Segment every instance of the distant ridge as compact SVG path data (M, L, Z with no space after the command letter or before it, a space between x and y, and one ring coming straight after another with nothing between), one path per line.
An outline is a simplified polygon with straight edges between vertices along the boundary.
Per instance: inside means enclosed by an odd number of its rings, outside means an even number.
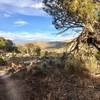
M35 46L37 46L41 48L42 49L55 48L63 48L66 44L67 42L66 41L62 42L54 41L52 42L29 42L31 43ZM20 46L25 46L30 43L19 43L15 45Z

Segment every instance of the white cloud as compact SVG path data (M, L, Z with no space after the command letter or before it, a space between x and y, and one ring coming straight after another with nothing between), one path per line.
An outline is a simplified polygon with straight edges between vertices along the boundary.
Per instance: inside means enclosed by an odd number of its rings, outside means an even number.
M3 16L7 18L10 17L11 17L11 15L6 13L4 13Z
M0 4L1 4L5 5L3 4L8 5L18 7L23 7L21 8L28 7L29 7L34 4L35 5L36 5L42 1L38 0L0 0Z
M43 16L47 16L46 12L45 12L42 10L43 6L42 1L40 0L0 0L0 11L5 12L9 12L13 13L17 14L15 13L26 15Z
M28 24L28 22L23 20L18 20L13 23L17 26L23 26Z
M57 35L56 36L51 34L37 33L30 33L26 32L20 33L14 33L8 32L0 31L0 37L2 37L13 40L15 42L23 42L36 41L61 41L68 40L74 38L76 38L71 35L67 36Z
M35 9L43 8L43 4L40 2L41 3L37 3L30 6L33 8L37 8Z

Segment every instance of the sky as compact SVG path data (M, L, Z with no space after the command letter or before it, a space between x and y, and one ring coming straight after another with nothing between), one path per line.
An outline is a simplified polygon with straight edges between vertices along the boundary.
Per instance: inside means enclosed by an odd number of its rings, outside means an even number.
M4 37L8 39L12 40L16 43L19 42L23 42L40 41L65 41L65 40L74 38L76 36L74 31L70 30L66 32L66 35L61 34L59 35L55 34L59 32L59 31L55 29L54 25L52 25L52 17L48 15L44 10L43 12L43 7L42 0L0 0L0 37Z

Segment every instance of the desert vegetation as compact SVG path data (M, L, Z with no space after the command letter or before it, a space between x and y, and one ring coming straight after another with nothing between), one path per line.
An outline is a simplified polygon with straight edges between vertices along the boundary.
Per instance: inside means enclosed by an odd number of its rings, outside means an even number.
M69 29L81 28L82 30L78 37L68 42L61 43L57 42L39 43L27 43L23 45L18 45L14 44L11 40L7 40L3 38L0 38L0 84L0 94L2 93L1 97L0 95L0 100L100 100L100 3L95 0L43 0L44 6L43 10L53 17L53 23L57 29L62 30L58 33L61 34L65 32ZM53 47L51 46L53 43Z
M17 48L11 40L8 40L1 37L0 40L0 50L2 54L3 51L8 52L13 52L13 51L17 52Z
M28 44L25 46L21 48L22 47L17 47L19 51L19 53L13 53L13 52L2 54L1 55L0 61L1 71L5 70L7 75L10 75L11 80L17 80L18 82L13 84L19 84L20 82L20 86L22 90L20 90L21 94L22 95L21 100L24 98L27 100L55 100L57 99L62 100L66 100L66 99L70 100L74 98L77 100L77 99L82 100L86 99L93 100L99 100L100 96L100 90L99 92L100 86L100 77L99 79L100 71L100 65L99 61L100 55L98 50L94 47L90 48L88 45L80 44L79 48L81 48L78 52L76 51L70 53L69 50L72 46L71 43L74 43L74 41L70 43L68 43L69 48L59 48L60 52L57 53L56 50L54 53L54 48L52 49L42 49L36 46ZM23 97L26 93L27 97Z

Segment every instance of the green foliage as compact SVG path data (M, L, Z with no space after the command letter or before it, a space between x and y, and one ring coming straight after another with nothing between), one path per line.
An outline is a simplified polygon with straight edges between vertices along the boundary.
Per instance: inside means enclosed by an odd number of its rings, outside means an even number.
M100 52L98 51L95 55L96 59L99 60L100 60Z
M39 64L41 65L35 67L35 73L39 75L43 74L44 72L45 74L46 66L44 63Z
M80 19L80 21L81 19L83 23L91 23L92 25L92 22L98 19L98 10L96 10L96 6L98 5L91 0L73 0L69 3L68 7L69 5L69 11L73 13L79 17Z
M85 63L81 61L80 57L76 57L73 55L69 55L68 60L67 58L65 62L66 66L65 64L65 70L69 71L67 72L76 73L82 73L83 69L85 69Z
M0 39L0 47L2 47L6 46L7 42L6 40Z
M0 38L0 49L6 51L10 52L15 51L17 51L17 47L15 46L11 40L7 40L3 38Z
M40 56L41 55L41 51L40 47L36 47L35 50L37 56Z
M5 59L1 56L0 57L0 66L4 66L6 63Z
M88 26L86 27L91 26L92 26L96 20L97 22L100 16L99 14L100 12L100 2L94 2L94 0L43 0L43 2L45 5L44 9L49 15L53 16L53 23L57 29L66 29L78 27L83 27L86 25Z
M2 57L0 57L0 62L4 61Z

